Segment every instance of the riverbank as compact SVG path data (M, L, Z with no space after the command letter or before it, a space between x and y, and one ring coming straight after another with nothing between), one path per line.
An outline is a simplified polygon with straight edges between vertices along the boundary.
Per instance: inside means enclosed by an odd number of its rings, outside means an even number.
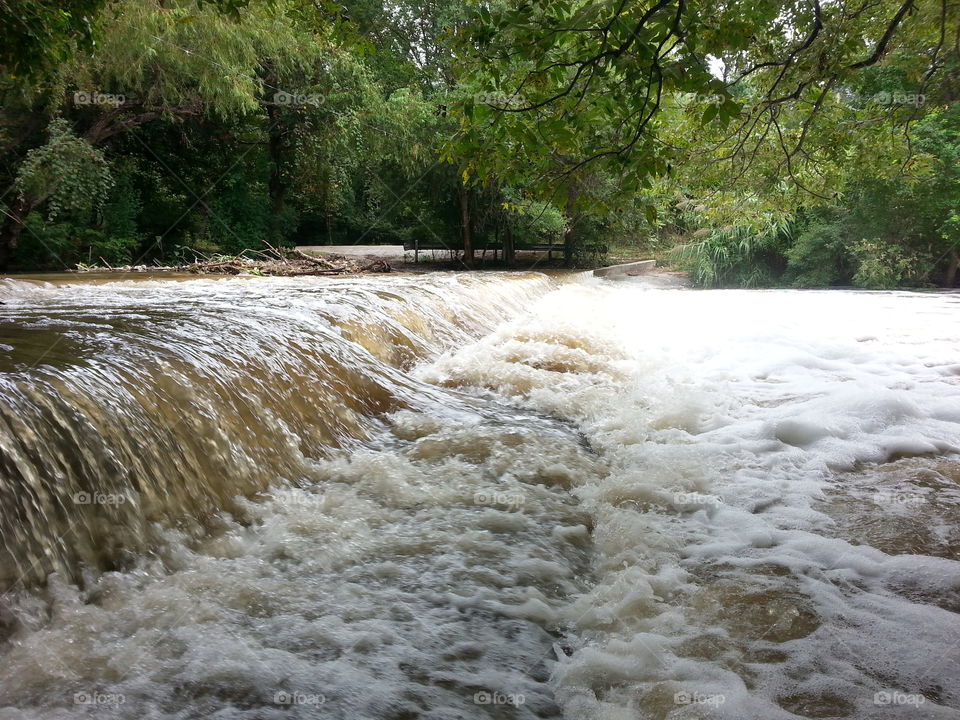
M610 264L597 267L567 267L562 260L537 251L517 251L513 266L507 267L501 259L490 259L481 254L476 257L473 267L468 268L459 257L426 257L418 262L411 261L402 246L299 246L291 249L248 250L236 255L198 256L195 262L176 265L153 265L141 264L114 266L107 264L80 264L76 268L53 272L33 271L0 275L14 279L59 282L64 277L82 276L89 280L132 279L142 278L171 279L213 275L252 276L332 276L371 274L390 272L420 274L469 270L475 272L545 272L549 274L587 272L602 276L619 266ZM666 268L645 266L641 273L646 277L661 276L672 284L678 281L685 286L689 285L687 274ZM636 272L618 273L617 279L622 280L640 274ZM634 260L631 264L653 263L649 260Z

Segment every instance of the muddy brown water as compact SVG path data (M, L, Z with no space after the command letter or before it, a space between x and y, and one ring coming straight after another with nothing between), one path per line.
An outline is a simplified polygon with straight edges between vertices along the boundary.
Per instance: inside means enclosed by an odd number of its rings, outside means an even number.
M960 717L960 462L960 297L950 293L695 291L641 278L615 284L576 274L438 274L349 278L31 277L0 281L0 643L0 718L413 718L730 719Z

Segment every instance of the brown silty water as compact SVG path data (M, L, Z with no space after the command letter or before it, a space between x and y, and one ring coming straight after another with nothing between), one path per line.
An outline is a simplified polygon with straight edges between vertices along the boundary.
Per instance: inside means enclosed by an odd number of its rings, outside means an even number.
M960 408L957 295L911 293L694 291L635 281L602 283L580 275L441 274L331 279L278 278L0 281L0 580L4 588L0 618L0 718L570 718L960 718L960 565L958 559Z

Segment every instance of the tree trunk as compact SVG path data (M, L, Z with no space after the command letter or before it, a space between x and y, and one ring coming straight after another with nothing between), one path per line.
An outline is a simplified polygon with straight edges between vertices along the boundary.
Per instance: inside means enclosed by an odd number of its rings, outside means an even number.
M568 267L572 264L573 252L575 244L575 227L577 223L577 219L574 212L577 198L576 188L572 185L568 188L565 209L565 214L568 220L569 224L564 236L564 264Z
M279 246L286 239L284 235L287 228L283 215L285 208L285 200L288 187L284 177L283 169L285 151L284 134L276 108L267 106L268 123L268 139L267 146L269 170L268 189L271 210L269 220L270 242Z
M0 271L7 271L13 254L18 246L24 228L24 224L26 219L35 206L34 202L18 197L4 217L3 223L0 227Z
M954 287L956 282L958 270L958 266L960 266L960 255L956 249L951 249L949 256L949 262L944 282L944 286L950 288Z
M458 190L460 209L461 231L461 235L463 247L463 262L468 268L472 268L474 264L474 253L471 230L470 195L469 189L463 185L459 185Z
M270 169L268 188L273 213L277 215L284 209L286 189L286 184L283 177L283 162L284 152L283 129L280 121L278 108L268 105L266 109L268 118L268 150Z
M514 238L512 228L508 226L504 235L503 244L503 256L506 267L515 267L515 249Z

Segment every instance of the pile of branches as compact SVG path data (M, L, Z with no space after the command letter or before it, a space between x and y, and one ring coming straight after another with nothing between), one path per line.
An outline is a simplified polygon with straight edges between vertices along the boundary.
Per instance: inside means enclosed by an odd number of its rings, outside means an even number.
M115 267L104 262L105 267L90 265L78 265L77 270L82 272L101 271L126 272L149 272L166 271L202 274L278 276L334 275L391 272L391 265L382 259L353 258L332 254L321 256L310 255L296 249L270 247L268 251L246 250L233 256L217 255L206 256L196 253L194 262L176 266L148 266L144 265Z
M282 276L356 274L375 272L391 272L390 264L382 260L369 261L363 258L352 258L336 255L313 256L296 249L272 248L268 251L246 251L235 256L198 257L197 261L183 268L187 272L202 274L244 274ZM251 258L247 253L259 256L259 258Z

